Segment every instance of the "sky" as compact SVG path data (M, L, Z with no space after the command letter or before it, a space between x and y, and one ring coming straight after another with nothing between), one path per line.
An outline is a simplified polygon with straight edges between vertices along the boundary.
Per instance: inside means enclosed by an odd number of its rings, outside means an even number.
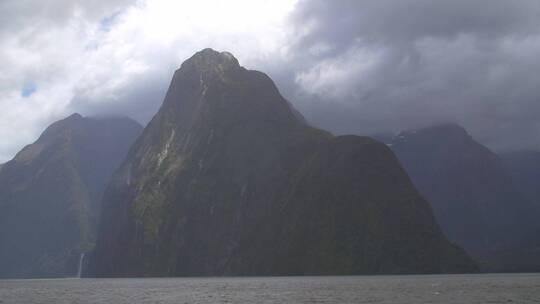
M0 5L0 163L9 160L25 145L33 142L50 123L76 112L86 116L129 116L144 124L154 115L162 101L174 70L195 52L207 47L230 52L247 68L261 70L271 76L284 96L314 125L339 134L356 134L363 135L391 133L442 123L453 122L463 125L475 139L497 151L540 148L540 0L338 0L207 0L185 1L147 0L1 0Z

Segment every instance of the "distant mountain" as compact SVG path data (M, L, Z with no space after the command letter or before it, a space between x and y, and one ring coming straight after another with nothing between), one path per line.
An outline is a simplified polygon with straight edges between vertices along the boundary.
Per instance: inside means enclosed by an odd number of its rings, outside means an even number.
M540 207L540 151L515 151L501 154L501 157L504 162L506 168L510 173L514 181L515 186L520 192L524 193L529 200Z
M535 208L516 187L502 160L487 148L478 143L460 126L453 124L445 124L418 130L402 132L389 143L415 184L428 201L432 203L437 220L450 240L462 246L474 256L481 259L491 258L495 252L503 250L520 242L535 227L536 215Z
M389 148L369 138L353 136L333 136L327 132L309 127L281 96L271 79L263 73L242 68L231 54L205 49L184 62L174 75L162 107L149 124L114 177L106 192L98 242L87 272L89 276L279 275L312 274L411 273L467 272L477 268L464 251L448 242L435 221L429 205L416 191Z
M511 174L515 187L528 198L528 200L534 203L537 215L540 208L540 151L515 151L501 154L502 159L508 172ZM521 241L516 245L499 253L495 258L495 262L505 266L504 269L508 270L521 272L540 271L540 226L533 230Z
M140 134L142 127L133 120L122 118L101 119L85 118L76 114L50 125L35 143L27 146L0 169L0 277L48 277L71 276L76 274L81 254L90 250L95 240L95 229L103 192L113 172L120 164L134 140Z

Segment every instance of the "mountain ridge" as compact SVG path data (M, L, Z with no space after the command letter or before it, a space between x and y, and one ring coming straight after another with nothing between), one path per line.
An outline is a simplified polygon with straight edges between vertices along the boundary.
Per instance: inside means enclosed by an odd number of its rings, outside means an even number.
M490 258L499 251L504 251L518 243L534 225L534 208L521 192L515 188L513 179L507 171L501 158L496 154L474 140L463 127L456 124L444 124L401 133L388 144L398 157L418 189L433 205L436 217L449 238L466 249L474 256L480 259Z
M232 55L205 49L184 62L174 75L162 106L134 145L106 191L98 242L86 275L107 277L213 275L349 274L372 273L426 273L476 271L476 266L463 251L446 240L433 218L429 204L421 198L389 149L369 138L353 136L334 136L327 132L310 127L298 119L271 79L263 73L244 69Z
M3 165L0 175L0 277L64 277L76 274L80 253L89 251L94 241L97 216L104 187L116 166L124 156L131 142L142 128L137 122L125 119L104 119L84 118L77 113L51 124L34 143L26 146L10 161Z

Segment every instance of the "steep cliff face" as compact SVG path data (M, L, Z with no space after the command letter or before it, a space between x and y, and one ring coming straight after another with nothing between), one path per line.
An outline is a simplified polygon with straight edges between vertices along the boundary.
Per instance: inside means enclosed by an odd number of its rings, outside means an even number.
M516 151L502 154L501 157L507 170L511 174L515 187L527 197L532 202L536 204L537 208L540 207L540 189L539 185L540 179L540 151L527 151Z
M475 270L475 265L461 249L449 243L435 222L429 205L416 191L389 148L368 138L349 136L335 137L324 131L309 127L298 117L279 93L271 79L263 73L244 69L231 54L205 49L186 61L175 73L162 107L149 124L114 177L106 192L98 242L87 274L94 276L262 275L455 272Z
M495 154L472 139L462 127L452 124L446 124L419 130L404 132L393 139L391 146L419 190L433 206L437 220L449 238L479 258L490 258L497 252L508 248L521 241L535 225L536 215L535 208L515 186L501 159Z
M95 228L103 192L112 174L126 154L129 147L142 130L140 125L128 119L91 119L76 114L57 122L48 127L36 142L27 146L0 169L0 277L50 277L67 276L76 274L80 254L91 249L95 240Z
M501 269L506 271L527 272L536 272L540 271L540 223L538 223L538 218L540 207L540 189L539 185L540 179L540 151L524 150L526 151L517 151L500 154L505 166L505 167L510 174L514 185L517 190L524 194L527 199L534 204L535 211L531 214L536 214L536 224L533 230L527 232L524 238L519 240L517 244L498 253L496 257L493 259L493 263L499 265Z

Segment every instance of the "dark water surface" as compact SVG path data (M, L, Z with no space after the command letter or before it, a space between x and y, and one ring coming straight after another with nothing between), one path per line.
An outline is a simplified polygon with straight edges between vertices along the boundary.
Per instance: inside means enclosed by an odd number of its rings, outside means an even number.
M363 276L341 277L267 277L245 278L191 278L137 279L78 279L24 280L0 280L0 303L20 303L24 304L43 303L59 304L66 303L105 303L109 304L146 303L158 304L167 303L348 303L540 303L540 274L489 274L485 275L439 275L417 276Z

